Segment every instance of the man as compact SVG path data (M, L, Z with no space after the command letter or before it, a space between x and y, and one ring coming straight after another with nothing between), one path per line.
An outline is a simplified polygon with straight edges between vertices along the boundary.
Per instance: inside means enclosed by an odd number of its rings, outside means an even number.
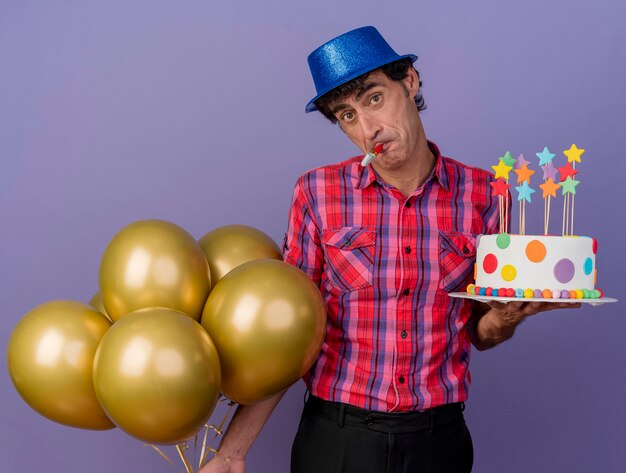
M488 349L512 336L517 325L527 316L566 304L508 303L476 304L448 297L447 293L464 289L470 279L475 259L475 239L478 234L498 232L497 199L491 195L491 174L442 156L437 147L426 139L419 113L423 106L418 72L412 67L416 55L398 56L373 26L347 32L318 48L308 58L318 95L305 107L307 112L318 110L338 126L363 153L377 152L371 164L361 163L362 156L305 173L296 183L284 249L284 260L306 272L320 288L328 311L327 335L320 355L305 379L309 394L292 451L292 472L470 472L473 460L472 442L461 412L468 394L470 341L479 349ZM284 392L258 404L239 407L225 435L219 452L201 472L243 473L245 455Z

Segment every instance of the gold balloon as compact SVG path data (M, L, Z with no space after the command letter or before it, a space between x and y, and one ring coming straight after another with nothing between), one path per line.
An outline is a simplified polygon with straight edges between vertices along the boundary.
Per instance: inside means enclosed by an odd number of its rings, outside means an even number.
M100 292L98 292L90 299L89 304L99 312L105 316L109 320L111 320L107 312L102 299Z
M268 258L282 260L280 249L270 237L261 231L247 225L229 225L218 228L207 233L199 240L200 244L209 264L213 286L225 275L236 267L250 261Z
M92 381L92 368L95 352L102 337L111 326L111 322L90 306L78 302L58 300L40 305L25 315L18 323L9 340L7 357L10 376L19 393L29 406L42 415L59 423L80 428L100 430L115 428L98 403Z
M160 306L178 310L199 321L203 307L211 288L208 264L200 246L186 231L174 224L158 220L145 220L128 225L118 233L108 245L102 257L99 274L100 289L106 310L112 321L116 321L129 312L143 308Z
M312 365L319 353L325 334L326 315L322 298L316 285L301 270L280 261L267 259L253 261L237 267L222 279L213 289L205 306L201 323L206 328L217 347L222 369L222 390L227 397L241 404L251 404L262 400L286 388L302 377Z
M147 308L128 314L114 324L103 338L94 361L94 384L97 397L108 416L117 426L129 434L146 442L168 444L182 442L198 432L212 413L220 392L220 364L215 346L202 326L181 312L166 308Z

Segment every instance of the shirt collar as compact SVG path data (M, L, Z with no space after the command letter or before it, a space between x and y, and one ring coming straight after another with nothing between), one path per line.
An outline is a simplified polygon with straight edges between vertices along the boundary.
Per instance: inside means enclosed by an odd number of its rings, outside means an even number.
M433 176L436 177L442 187L447 191L449 191L449 179L445 164L439 149L436 144L430 141L427 141L429 148L436 158L434 169L426 180L427 183ZM364 189L376 181L381 185L385 185L384 181L379 176L371 165L360 168L360 173L355 186L356 189ZM355 164L360 167L360 161Z

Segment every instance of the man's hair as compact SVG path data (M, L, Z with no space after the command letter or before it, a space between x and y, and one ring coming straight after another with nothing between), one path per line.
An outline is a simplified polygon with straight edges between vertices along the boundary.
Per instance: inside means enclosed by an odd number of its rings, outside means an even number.
M338 100L346 98L355 93L360 92L365 90L365 82L367 78L373 71L371 71L348 82L337 87L324 95L314 102L318 110L328 119L333 123L337 123L337 119L329 106ZM401 81L407 76L409 69L413 67L411 58L405 58L385 65L375 70L380 70L390 79L396 81ZM419 80L420 90L415 97L415 101L418 111L422 111L426 109L426 105L421 92L422 81Z

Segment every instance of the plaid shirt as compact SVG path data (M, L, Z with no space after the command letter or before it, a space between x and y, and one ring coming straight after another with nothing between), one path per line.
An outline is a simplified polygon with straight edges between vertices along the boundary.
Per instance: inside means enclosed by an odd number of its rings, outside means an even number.
M326 305L328 319L326 337L320 355L304 379L310 392L323 399L351 404L362 408L381 411L402 411L421 410L467 399L469 384L470 341L466 327L472 306L467 300L448 297L447 292L463 291L473 276L476 235L498 232L499 222L497 198L492 196L492 174L442 156L436 146L428 142L437 163L426 181L407 198L380 178L371 166L360 167L361 156L306 172L296 183L283 250L285 261L301 269L319 286Z

